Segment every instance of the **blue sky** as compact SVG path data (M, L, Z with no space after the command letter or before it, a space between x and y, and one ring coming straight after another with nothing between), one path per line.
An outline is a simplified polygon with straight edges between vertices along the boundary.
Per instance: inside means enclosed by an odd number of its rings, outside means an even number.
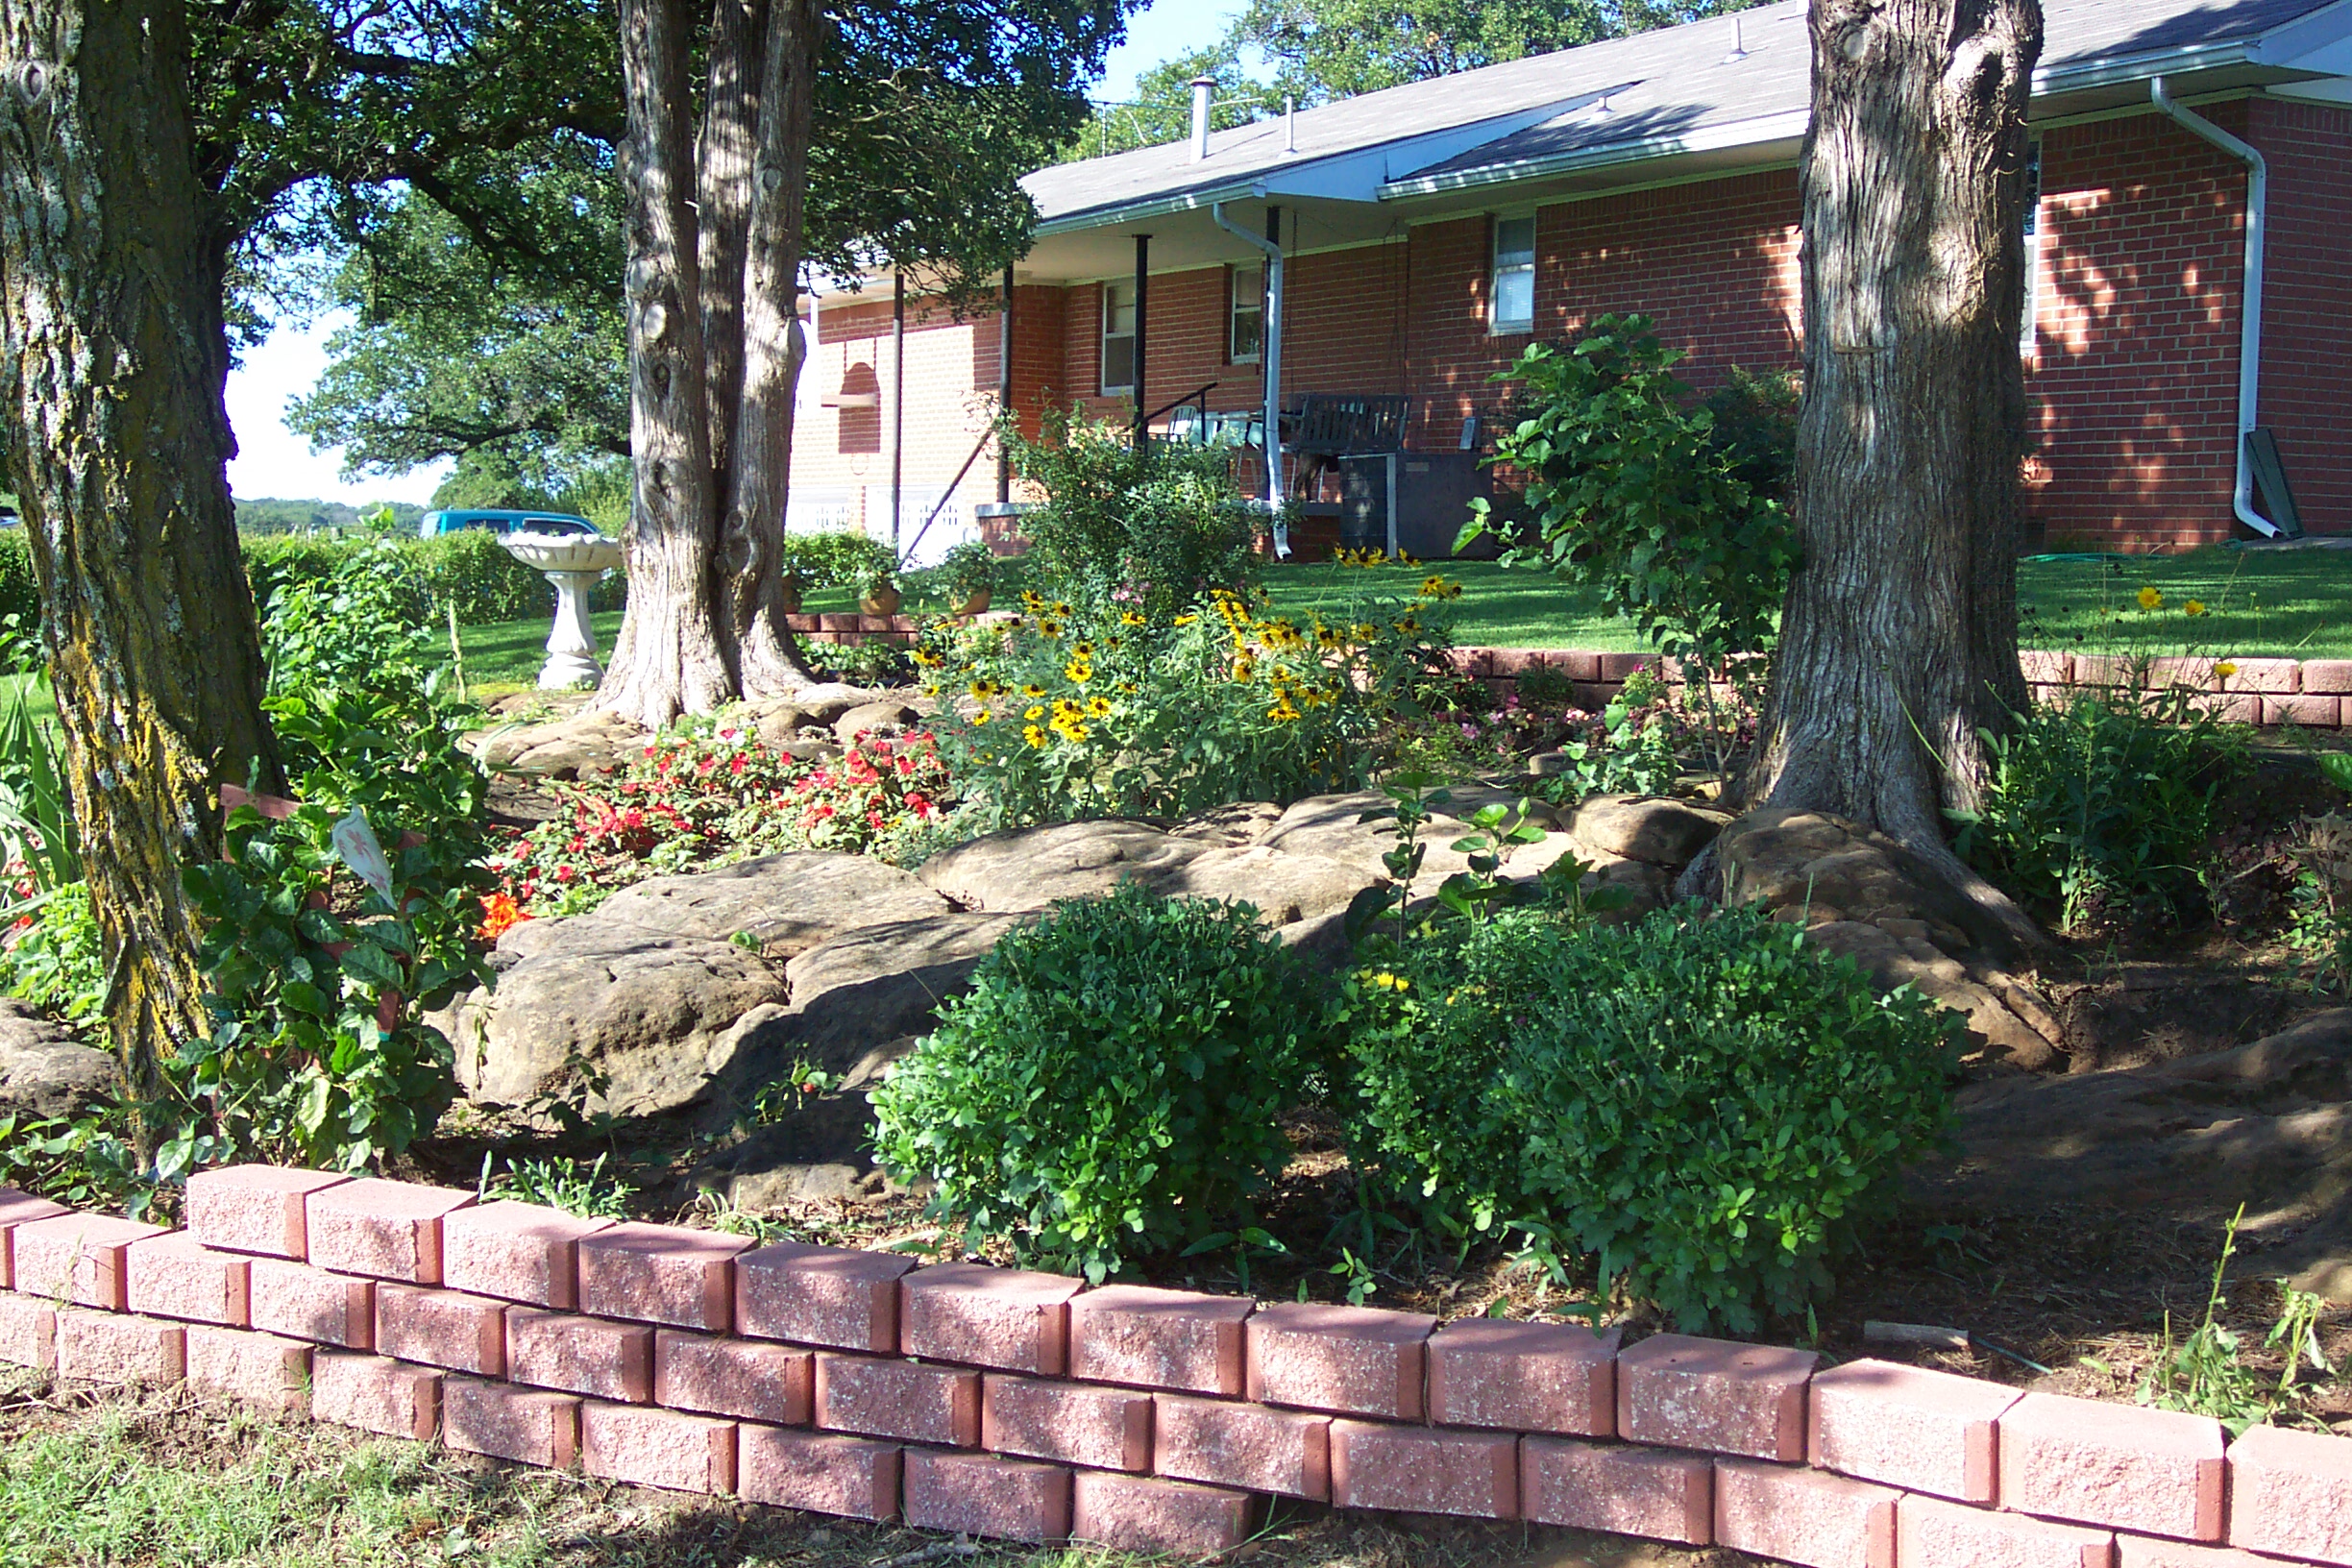
M313 454L306 439L286 429L282 416L286 402L310 390L327 363L326 338L347 319L337 313L305 328L283 327L244 355L244 363L229 376L226 399L241 454L229 466L233 492L241 497L316 498L360 503L382 499L425 503L449 470L446 463L396 477L364 477L349 483L340 478L341 449ZM1128 40L1112 53L1094 96L1115 100L1130 94L1138 74L1168 57L1200 47L1220 36L1242 8L1241 0L1159 0L1130 21Z

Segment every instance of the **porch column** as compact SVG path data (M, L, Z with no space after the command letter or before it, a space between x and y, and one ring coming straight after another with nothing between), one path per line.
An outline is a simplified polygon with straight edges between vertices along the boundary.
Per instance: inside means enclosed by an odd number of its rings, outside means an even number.
M1134 439L1139 453L1146 449L1149 405L1147 402L1146 353L1149 233L1139 233L1135 236L1135 323L1133 342L1135 415Z
M999 418L1010 421L1014 416L1013 350L1015 272L1009 262L1004 271L1000 315L1000 338L998 390ZM1011 467L1009 453L1005 441L1000 436L996 461L996 502L1000 504L1010 503Z

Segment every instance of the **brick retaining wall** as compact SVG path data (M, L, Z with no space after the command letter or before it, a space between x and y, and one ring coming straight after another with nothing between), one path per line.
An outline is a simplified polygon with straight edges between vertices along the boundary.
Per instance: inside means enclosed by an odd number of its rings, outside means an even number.
M2157 659L2153 678L2189 684L2211 694L2214 712L2225 720L2263 726L2295 725L2320 729L2352 728L2352 661L2245 657L2233 660L2235 674L2216 678L2213 659ZM1675 662L1651 653L1472 647L1449 650L1455 669L1478 677L1501 699L1516 694L1520 675L1538 667L1561 672L1571 683L1573 703L1596 712L1620 693L1627 677L1638 669L1680 682ZM911 647L924 622L920 617L832 613L789 616L789 626L811 643L847 645L879 640ZM2111 685L2122 680L2124 660L2110 657L2027 650L2021 655L2034 696L2047 701L2070 687Z
M2252 1568L2280 1561L2352 1566L2352 1439L2258 1427L2234 1442L2207 1418L2019 1390L1945 1373L1868 1360L1825 1368L1815 1353L1664 1334L1621 1348L1617 1331L1218 1297L1027 1272L604 1220L394 1182L244 1165L193 1176L184 1233L79 1212L0 1188L0 1360L97 1382L178 1382L320 1420L626 1482L992 1537L1205 1556L1244 1540L1272 1495L1353 1507L1556 1524L1750 1552L1820 1568Z

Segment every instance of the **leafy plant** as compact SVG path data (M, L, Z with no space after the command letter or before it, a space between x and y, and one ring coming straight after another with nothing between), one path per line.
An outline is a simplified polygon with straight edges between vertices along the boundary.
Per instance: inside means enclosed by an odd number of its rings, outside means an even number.
M2292 853L2298 869L2292 894L2289 940L2299 951L2315 991L2341 992L2352 986L2352 819L2334 811L2306 822Z
M2200 693L2174 686L2150 694L2127 688L2075 691L2064 703L2041 705L2014 718L2008 733L1986 736L1992 765L1979 813L1962 820L1954 847L2009 892L2057 912L2060 925L2071 931L2095 918L2176 921L2201 897L2217 801L2249 765L2246 730L2212 718Z
M607 1164L613 1157L607 1151L584 1165L578 1160L563 1158L506 1160L493 1175L490 1153L485 1154L477 1195L483 1200L505 1199L548 1207L584 1218L626 1219L636 1188Z
M934 570L934 580L943 592L951 609L957 608L981 594L992 590L996 569L996 559L986 544L976 540L968 540L950 548Z
M1040 580L1075 599L1109 598L1159 619L1171 616L1212 590L1241 591L1256 573L1255 545L1264 526L1262 514L1237 493L1232 481L1232 448L1177 444L1138 449L1126 426L1087 420L1079 411L1047 410L1039 440L1032 442L1008 427L1002 439L1020 477L1043 491L1046 501L1020 520L1029 544L1028 562Z
M2284 1369L2275 1384L2245 1363L2241 1337L2218 1320L2226 1306L2225 1278L2243 1213L2242 1205L2227 1226L2202 1318L2187 1336L2175 1343L2170 1313L2167 1311L2160 1353L2136 1388L2135 1396L2141 1404L2219 1419L2234 1439L2255 1425L2299 1411L2304 1399L2296 1376L2306 1360L2324 1377L2334 1373L2320 1348L2316 1332L2322 1300L2279 1282L2281 1311L2264 1343L2284 1353Z
M0 715L0 847L11 870L21 868L31 890L55 890L81 880L80 844L56 735L35 711L35 696L44 696L53 710L54 698L37 634L17 613L0 617L0 667L18 676Z
M1798 373L1789 370L1756 373L1733 366L1723 384L1705 398L1704 406L1712 417L1711 441L1727 456L1732 475L1748 485L1752 494L1784 505L1789 502L1794 474L1797 423L1801 396Z
M74 1117L41 1118L15 1113L0 1115L0 1183L89 1212L120 1210L135 1220L144 1216L153 1201L156 1184L131 1142L131 1118L126 1105L106 1101Z
M1762 911L1671 910L1615 928L1538 906L1433 928L1384 967L1348 982L1350 1090L1345 1113L1363 1163L1441 1234L1515 1233L1533 1259L1562 1273L1579 1254L1595 1258L1603 1283L1653 1303L1685 1328L1758 1329L1766 1311L1798 1312L1829 1283L1828 1268L1862 1217L1890 1199L1900 1167L1933 1143L1947 1115L1943 1083L1956 1022L1906 990L1883 995L1848 963L1826 957Z
M1377 759L1376 745L1384 723L1412 705L1411 691L1447 639L1442 600L1357 604L1344 622L1272 616L1263 601L1216 593L1197 607L1164 617L1105 600L1050 600L1029 593L1017 624L935 630L918 653L929 694L949 698L932 723L952 773L965 785L968 806L995 826L1119 815L1175 817L1237 799L1288 800L1360 785Z
M1322 1009L1311 970L1246 905L1158 897L1129 884L1099 899L1060 903L1035 925L1008 934L974 971L972 992L942 1008L940 1024L873 1093L878 1159L896 1181L936 1183L931 1214L962 1227L968 1240L1005 1237L1023 1257L1080 1269L1096 1282L1136 1260L1249 1229L1251 1204L1289 1157L1278 1118L1299 1099L1321 1047Z
M1495 380L1520 383L1523 418L1499 437L1494 461L1531 474L1525 499L1531 520L1506 538L1505 563L1538 565L1599 588L1604 605L1634 622L1641 634L1669 654L1691 656L1706 664L1769 648L1797 551L1794 530L1781 507L1733 473L1733 460L1717 441L1712 412L1690 406L1691 391L1671 370L1685 355L1659 343L1647 317L1604 315L1571 352L1535 343ZM1494 529L1489 509L1474 502L1477 514L1462 532L1463 544Z
M785 533L781 548L782 572L797 579L809 590L859 590L877 574L894 570L896 562L887 543L846 529Z
M86 885L75 881L11 907L14 919L0 948L0 989L49 1013L78 1023L99 1017L108 983L100 937Z

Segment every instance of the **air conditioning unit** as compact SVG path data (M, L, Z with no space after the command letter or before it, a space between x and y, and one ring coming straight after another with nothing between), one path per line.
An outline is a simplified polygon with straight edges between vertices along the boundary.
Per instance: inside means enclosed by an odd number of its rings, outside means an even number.
M1490 495L1489 475L1472 452L1405 452L1394 453L1340 456L1337 460L1341 481L1341 548L1407 553L1428 561L1452 558L1457 535L1471 516L1470 500ZM1471 548L1464 558L1491 559L1500 550L1493 541L1482 539Z

